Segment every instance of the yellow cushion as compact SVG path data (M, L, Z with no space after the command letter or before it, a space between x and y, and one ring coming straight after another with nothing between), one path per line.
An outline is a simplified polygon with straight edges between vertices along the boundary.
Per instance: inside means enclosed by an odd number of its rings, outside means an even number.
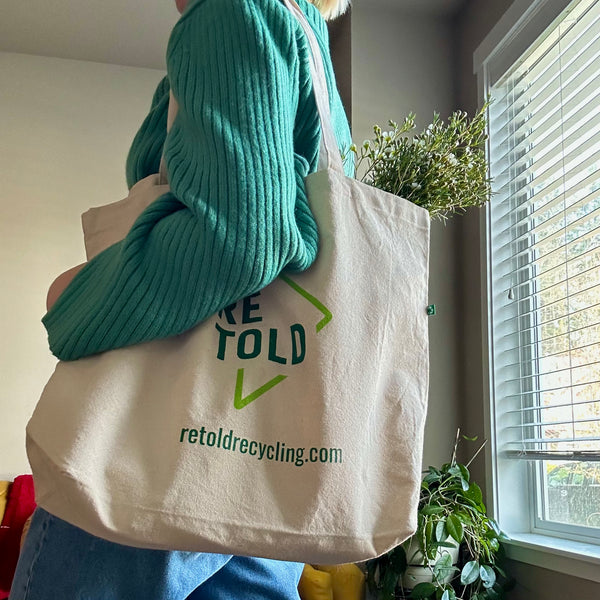
M330 574L332 581L333 600L363 600L365 592L365 575L357 565L350 563L339 565L317 565L316 568L321 571Z
M305 565L298 587L298 590L301 600L333 600L332 581L332 576L325 572L317 570L309 565Z

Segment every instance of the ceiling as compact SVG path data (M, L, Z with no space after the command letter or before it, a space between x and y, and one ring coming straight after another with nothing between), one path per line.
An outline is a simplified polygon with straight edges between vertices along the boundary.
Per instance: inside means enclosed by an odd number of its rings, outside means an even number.
M67 0L2 0L0 10L0 51L50 56L164 70L165 49L170 31L179 16L173 0L103 0L99 1ZM354 0L355 3L363 2L389 9L425 11L430 14L445 15L452 13L462 4L462 0Z

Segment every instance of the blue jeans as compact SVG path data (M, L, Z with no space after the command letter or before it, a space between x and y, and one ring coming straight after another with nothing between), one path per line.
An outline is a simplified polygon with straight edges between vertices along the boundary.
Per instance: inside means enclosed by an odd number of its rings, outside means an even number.
M298 600L297 585L303 568L303 564L264 559L213 554L140 549L116 544L93 536L39 508L34 514L18 564L9 600L230 600L235 599L262 600Z

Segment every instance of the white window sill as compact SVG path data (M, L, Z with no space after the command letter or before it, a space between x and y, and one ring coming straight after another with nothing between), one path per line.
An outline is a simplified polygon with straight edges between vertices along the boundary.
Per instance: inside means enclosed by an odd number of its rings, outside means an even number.
M512 539L504 543L507 557L511 559L567 574L584 579L600 582L600 546L596 544L570 540L534 533L511 533L506 534Z

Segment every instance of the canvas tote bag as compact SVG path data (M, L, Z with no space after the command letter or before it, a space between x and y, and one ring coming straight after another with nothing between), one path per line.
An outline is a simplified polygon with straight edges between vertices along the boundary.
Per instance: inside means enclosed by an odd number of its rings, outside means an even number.
M262 291L242 300L182 335L58 364L27 427L28 454L35 478L37 501L47 511L95 535L122 544L148 548L229 553L325 564L364 560L381 554L410 536L416 527L428 382L427 287L428 277L429 215L423 208L345 176L331 124L324 72L316 39L296 4L285 0L311 40L315 92L323 131L322 168L305 181L320 233L320 250L315 264L302 274L283 275ZM151 177L131 192L154 198L165 190Z

